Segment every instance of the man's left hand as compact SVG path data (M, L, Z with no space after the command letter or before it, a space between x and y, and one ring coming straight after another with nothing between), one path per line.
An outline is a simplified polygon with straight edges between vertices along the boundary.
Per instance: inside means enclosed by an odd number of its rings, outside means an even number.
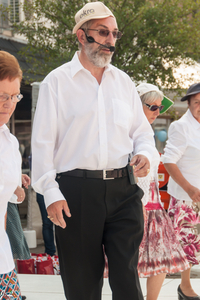
M134 169L134 175L137 177L146 177L150 170L150 163L147 157L143 155L139 154L140 155L135 155L132 159L130 163L131 167L132 165Z

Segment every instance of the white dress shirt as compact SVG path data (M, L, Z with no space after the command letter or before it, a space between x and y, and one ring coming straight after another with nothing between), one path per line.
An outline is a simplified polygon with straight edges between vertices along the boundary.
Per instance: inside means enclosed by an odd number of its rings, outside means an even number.
M11 249L9 240L5 230L5 215L7 211L7 203L11 198L21 179L21 156L19 150L19 145L17 140L10 132L6 125L0 126L0 188L1 186L0 193L0 274L4 274L9 272L15 268Z
M194 186L200 189L200 176L199 172L200 168L200 124L193 116L189 109L178 121L175 121L170 125L168 133L168 140L162 156L162 162L176 164L187 181ZM192 201L192 200L186 192L170 177L168 184L168 193L179 200L183 200Z
M40 85L39 97L34 120L32 138L32 185L36 192L44 195L46 206L59 200L65 199L61 192L55 179L57 173L63 172L77 168L82 169L99 170L124 167L127 163L129 153L140 154L144 154L151 162L151 157L154 150L154 143L153 132L143 112L141 101L134 85L130 78L123 72L110 64L105 70L100 85L88 70L83 67L79 60L77 51L71 62L65 64L56 69L49 74Z

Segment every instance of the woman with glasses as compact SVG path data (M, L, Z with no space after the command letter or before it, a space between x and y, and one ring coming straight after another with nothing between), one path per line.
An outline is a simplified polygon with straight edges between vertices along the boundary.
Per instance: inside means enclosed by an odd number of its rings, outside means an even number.
M154 159L151 164L150 172L146 177L138 178L138 185L143 189L144 193L142 200L144 207L144 218L145 222L143 239L140 246L139 253L138 272L140 277L147 277L147 300L155 300L157 299L164 280L167 273L174 273L182 271L190 267L180 244L175 234L171 220L166 212L163 208L160 199L158 181L158 166L160 162L160 156L157 150L155 148ZM142 83L137 88L140 97L143 105L144 112L150 124L152 124L159 115L159 114L164 112L174 103L162 95L164 94L154 85L146 83Z
M200 297L196 294L191 285L190 278L190 273L192 265L198 265L200 261L200 238L198 225L200 222L200 181L199 177L200 163L200 83L195 83L189 87L185 96L181 98L181 101L187 101L188 109L184 115L178 120L171 123L168 133L168 138L162 159L166 169L170 176L168 184L168 192L171 196L168 212L173 224L175 230L185 253L190 264L190 268L181 274L181 282L178 288L178 293L179 299L188 300L198 300Z
M18 188L19 184L21 181L21 159L18 142L15 137L11 134L7 126L6 126L16 107L16 105L23 97L20 93L20 84L22 77L22 72L18 63L15 57L4 51L0 51L0 246L0 299L22 299L13 259L12 253L8 237L5 228L5 217L7 209L7 205L13 194L17 190L16 201L21 202L24 198L24 190L20 187Z

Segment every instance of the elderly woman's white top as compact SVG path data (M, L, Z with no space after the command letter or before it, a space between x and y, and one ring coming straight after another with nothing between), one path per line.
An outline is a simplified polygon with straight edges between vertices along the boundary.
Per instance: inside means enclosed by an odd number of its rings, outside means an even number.
M5 125L0 127L0 274L4 274L9 272L15 268L14 263L10 245L8 237L5 230L5 216L7 209L7 203L11 198L21 179L21 156L19 150L19 145L17 140L10 132L7 126Z
M176 164L187 181L194 186L200 189L200 124L193 116L189 109L178 121L175 121L170 125L168 133L168 140L161 159L163 163L169 163ZM170 177L168 184L168 193L179 200L183 200L192 201L192 200L186 192Z
M138 186L143 190L144 194L143 198L142 199L143 205L145 205L148 203L149 199L149 195L150 185L151 181L155 181L158 192L160 202L161 206L162 204L160 197L159 191L158 174L158 168L160 161L160 156L156 148L153 155L153 158L151 163L150 170L149 174L145 177L138 177Z

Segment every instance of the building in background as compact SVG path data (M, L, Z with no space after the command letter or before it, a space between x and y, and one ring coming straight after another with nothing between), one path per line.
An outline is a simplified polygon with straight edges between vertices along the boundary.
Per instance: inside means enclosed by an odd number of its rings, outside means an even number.
M0 49L6 51L15 56L18 60L21 67L23 71L23 78L21 86L21 92L23 95L22 101L18 103L15 111L10 121L9 127L12 133L17 137L19 141L21 154L22 154L23 162L22 166L25 172L29 167L28 161L28 157L30 154L31 126L31 118L32 96L32 86L26 83L25 79L30 78L34 81L43 79L39 76L40 75L36 76L31 73L31 66L26 61L26 57L21 57L18 52L26 45L26 41L21 35L13 34L12 27L12 23L15 22L22 21L25 17L20 4L23 1L19 0L0 0L0 4L4 5L5 8L11 7L11 13L9 14L9 18L5 18L3 14L0 11Z
M17 138L19 142L21 155L22 155L22 169L23 173L29 174L29 163L28 158L30 154L31 148L31 125L32 114L31 116L32 108L32 84L27 83L27 79L31 78L33 82L38 80L42 80L41 76L33 74L31 65L26 62L26 57L21 57L18 52L26 45L26 41L21 35L13 34L12 27L12 23L15 22L22 21L25 17L20 4L23 1L19 0L0 0L0 4L7 8L11 6L11 12L9 15L9 21L0 11L0 50L6 51L13 55L18 59L20 66L23 71L23 79L21 85L21 92L23 95L22 101L18 103L15 111L10 120L9 126L11 131ZM20 214L22 220L23 226L27 225L28 202L30 202L30 190L26 192L26 198L24 202L19 206Z

